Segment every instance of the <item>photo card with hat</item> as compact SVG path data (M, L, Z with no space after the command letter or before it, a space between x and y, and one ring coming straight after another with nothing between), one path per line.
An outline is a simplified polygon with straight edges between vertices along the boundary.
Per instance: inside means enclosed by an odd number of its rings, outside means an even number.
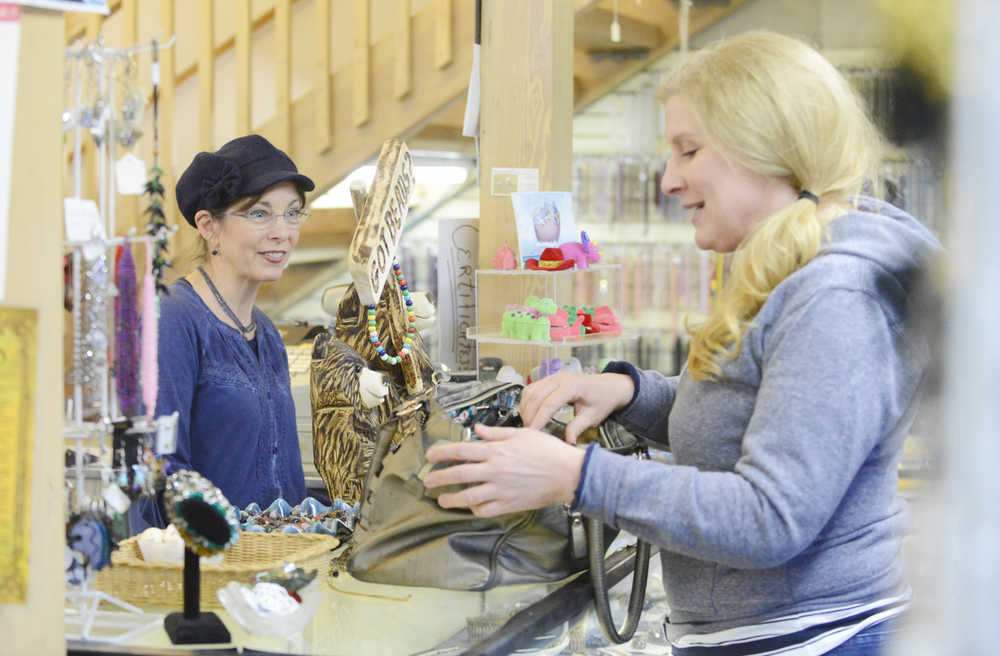
M538 267L544 251L551 249L553 256L561 243L575 240L578 234L575 224L571 192L545 191L547 192L516 192L511 194L517 231L520 260L523 266L530 268L546 268L557 270L571 267L562 266ZM529 261L536 265L529 267Z

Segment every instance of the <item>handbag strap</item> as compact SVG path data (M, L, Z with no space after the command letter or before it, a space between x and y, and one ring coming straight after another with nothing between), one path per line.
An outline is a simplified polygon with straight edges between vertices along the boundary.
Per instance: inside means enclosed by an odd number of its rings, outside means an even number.
M637 628L645 600L651 547L648 542L637 540L635 560L635 569L631 587L626 618L621 629L617 628L611 613L604 555L604 526L601 521L587 517L587 528L591 579L593 588L595 609L603 631L608 639L617 644L625 643L632 638ZM631 447L638 459L648 458L648 450L640 445L637 440L618 425L605 422L598 430L601 445L619 452L626 446L627 436L633 440Z

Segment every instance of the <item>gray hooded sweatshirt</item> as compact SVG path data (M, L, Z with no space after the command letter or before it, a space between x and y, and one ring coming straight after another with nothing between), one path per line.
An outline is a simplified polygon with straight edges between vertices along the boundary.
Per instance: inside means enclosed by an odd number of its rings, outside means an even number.
M608 369L632 374L637 394L615 417L636 434L669 446L677 465L638 460L591 448L574 505L584 513L660 546L671 639L690 633L707 633L800 613L883 599L906 590L900 548L909 513L898 493L897 465L915 410L917 391L928 357L927 346L904 330L905 304L919 267L941 249L936 239L910 215L890 205L862 197L858 210L835 219L819 255L776 287L744 335L739 357L721 363L724 382L697 382L686 371L674 379L617 362Z

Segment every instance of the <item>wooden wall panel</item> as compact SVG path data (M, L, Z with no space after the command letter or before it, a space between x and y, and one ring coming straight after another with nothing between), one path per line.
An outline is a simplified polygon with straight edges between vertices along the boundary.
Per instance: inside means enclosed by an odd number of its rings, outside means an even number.
M411 31L410 16L411 4L410 0L398 0L399 4L397 12L398 28L394 38L397 49L397 56L395 68L395 78L394 98L401 99L410 93L412 87L411 52Z
M214 27L214 2L210 0L200 3L198 57L198 85L199 141L200 149L204 151L214 151L213 128L213 118L215 106L215 80Z
M14 115L13 166L7 174L11 175L5 306L35 309L37 316L33 447L29 471L24 472L29 481L30 499L23 511L30 514L30 542L26 604L0 604L0 635L4 654L64 654L66 650L63 628L65 521L63 505L63 455L62 422L63 412L63 288L60 263L62 252L62 199L52 184L53 174L61 169L62 151L60 124L61 104L49 93L39 93L40 89L61 90L63 82L65 23L62 13L21 6L17 101Z
M235 43L236 53L236 123L238 135L248 134L252 127L252 120L251 109L252 105L251 54L251 14L249 2L237 2Z
M276 69L275 100L275 111L277 124L275 145L284 150L289 149L291 142L291 85L292 51L291 10L291 0L275 0L274 37L274 46L273 57Z
M370 34L370 0L355 0L354 47L353 108L353 122L355 127L359 127L367 123L370 117L371 81L371 51L369 38Z
M331 135L331 76L330 63L331 11L330 0L315 0L315 37L314 52L315 78L313 94L316 148L321 153L332 146Z
M435 64L438 68L442 68L450 64L453 59L453 42L454 38L453 29L453 0L437 0L435 11L436 30L435 43Z

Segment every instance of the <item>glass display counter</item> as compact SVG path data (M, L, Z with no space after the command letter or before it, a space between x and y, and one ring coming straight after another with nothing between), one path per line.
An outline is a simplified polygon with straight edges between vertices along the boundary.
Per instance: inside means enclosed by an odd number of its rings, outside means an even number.
M231 633L232 641L226 644L173 646L161 625L123 644L69 641L67 654L200 654L257 653L325 655L433 655L533 653L550 654L670 653L661 628L666 611L658 557L650 562L650 577L645 608L637 633L629 644L612 646L604 637L593 610L590 579L584 573L561 582L503 586L484 591L458 591L384 585L358 581L345 572L319 578L322 600L312 620L300 634L288 638L249 634L226 610L214 609ZM619 579L608 594L616 618L623 618L629 590L631 563L627 562L609 568L611 580ZM178 610L174 608L143 608L146 612L164 614Z

